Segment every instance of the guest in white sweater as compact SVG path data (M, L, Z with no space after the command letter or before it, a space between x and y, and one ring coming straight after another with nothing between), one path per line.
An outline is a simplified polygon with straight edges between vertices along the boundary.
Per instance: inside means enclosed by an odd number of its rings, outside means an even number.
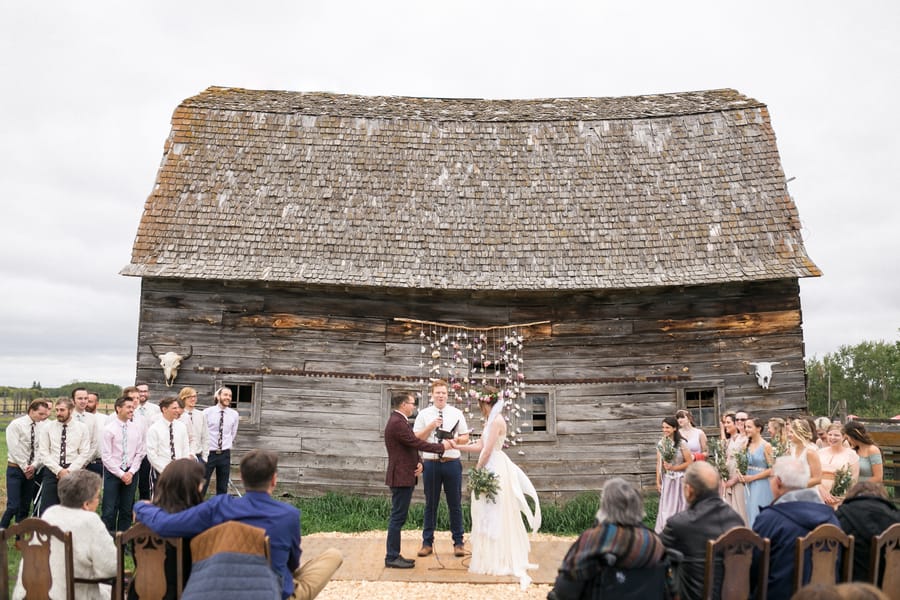
M96 511L99 503L101 478L91 471L80 469L71 473L59 481L58 492L60 503L49 508L41 515L43 520L66 531L71 531L73 539L74 578L99 579L114 577L116 568L116 550L113 540ZM50 593L50 600L64 600L66 596L66 583L64 577L64 555L61 544L53 539L50 553L50 565L53 578ZM111 596L109 586L98 583L83 584L75 584L75 600L96 600L107 599ZM25 599L26 592L22 582L22 566L20 562L17 581L13 596L14 600Z

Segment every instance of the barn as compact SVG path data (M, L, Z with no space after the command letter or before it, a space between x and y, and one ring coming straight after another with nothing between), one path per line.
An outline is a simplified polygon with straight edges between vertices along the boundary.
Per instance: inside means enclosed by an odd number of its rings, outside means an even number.
M306 496L337 489L381 495L387 455L381 438L393 391L423 389L429 376L451 377L460 402L475 377L495 379L514 391L519 436L511 452L544 496L561 497L599 488L607 476L620 475L651 489L660 418L686 406L709 432L716 431L720 415L739 408L768 416L806 408L800 278L821 275L804 250L799 215L788 191L766 105L730 89L630 97L503 100L378 97L211 87L177 106L156 181L144 208L129 263L121 274L142 278L136 376L150 381L154 399L190 384L211 404L215 387L231 386L242 418L234 459L255 446L280 452L280 484ZM173 387L167 387L155 353L188 353ZM752 362L778 362L767 390L753 376Z

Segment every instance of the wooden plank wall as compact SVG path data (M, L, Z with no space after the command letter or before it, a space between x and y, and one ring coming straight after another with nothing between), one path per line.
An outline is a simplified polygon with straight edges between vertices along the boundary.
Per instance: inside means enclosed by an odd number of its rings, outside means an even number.
M549 324L527 330L524 369L529 381L543 381L535 390L555 393L556 438L527 442L511 451L541 492L559 497L599 488L609 475L621 475L645 487L653 487L654 447L661 418L674 412L678 387L723 386L723 410L744 409L763 416L798 412L806 407L799 285L793 280L697 287L570 293L434 293L405 290L333 289L235 283L143 279L136 377L150 381L154 399L190 384L199 390L201 404L211 404L214 387L223 379L216 369L238 370L228 380L254 382L262 389L259 426L242 425L236 453L257 446L280 452L280 481L301 494L317 494L334 488L366 494L382 494L386 458L381 433L387 414L387 389L418 386L389 380L390 376L421 377L419 327L394 320L398 317L454 323L476 327L549 320ZM166 388L149 344L159 351L193 349L173 388ZM770 390L760 389L746 362L778 360ZM647 383L640 378L668 375L690 377L687 383ZM358 378L296 376L291 371L364 374ZM637 378L636 382L575 384L571 381L612 377Z

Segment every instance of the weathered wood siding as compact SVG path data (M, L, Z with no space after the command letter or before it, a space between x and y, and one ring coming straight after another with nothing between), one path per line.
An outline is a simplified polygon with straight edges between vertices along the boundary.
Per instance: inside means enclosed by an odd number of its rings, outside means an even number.
M386 455L381 434L388 410L388 389L418 387L392 378L421 376L419 328L393 320L398 316L480 327L547 320L551 323L527 330L524 371L533 391L554 391L555 436L546 441L528 441L510 451L541 492L565 496L585 490L597 490L608 475L621 475L646 487L653 487L654 449L662 417L674 413L679 388L718 387L724 391L721 410L745 409L763 416L806 409L799 285L795 280L693 287L571 293L446 293L314 288L144 278L142 288L136 376L150 381L154 399L187 385L198 388L202 404L211 404L214 386L224 379L256 383L259 393L259 425L241 424L234 460L249 447L264 447L280 452L280 483L306 495L337 489L382 495ZM172 388L166 388L149 343L159 351L194 349ZM770 390L761 390L745 361L779 361ZM646 382L644 377L685 376L689 381ZM619 377L632 381L613 383L582 383L586 380Z

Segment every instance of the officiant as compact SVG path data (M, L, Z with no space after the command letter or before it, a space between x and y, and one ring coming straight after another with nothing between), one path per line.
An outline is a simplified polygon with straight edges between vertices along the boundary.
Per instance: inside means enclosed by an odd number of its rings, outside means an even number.
M419 558L433 554L434 534L441 489L443 488L448 506L451 532L455 557L465 557L463 518L461 505L462 467L459 450L453 449L444 452L442 456L426 452L423 453L423 489L426 501L425 509L422 547L418 553ZM452 439L459 444L468 443L469 431L463 412L448 403L449 389L447 382L435 379L431 384L431 406L420 411L415 421L414 432L418 438L431 443L439 443L445 439Z

